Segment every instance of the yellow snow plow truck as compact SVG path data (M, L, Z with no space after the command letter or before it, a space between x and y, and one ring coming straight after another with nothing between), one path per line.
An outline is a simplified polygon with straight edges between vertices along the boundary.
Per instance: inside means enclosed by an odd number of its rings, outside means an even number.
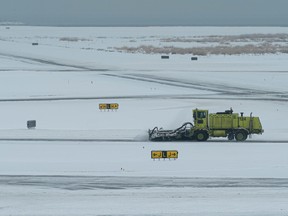
M253 117L251 112L250 116L243 116L243 112L239 113L233 113L232 107L231 109L224 112L210 113L209 115L208 110L203 110L197 109L193 110L193 114L194 124L190 122L185 123L180 127L174 130L168 130L158 129L158 127L148 131L149 135L149 140L154 141L162 141L185 140L189 140L206 141L210 137L227 137L228 140L245 141L249 135L254 134L262 134L264 131L261 124L259 117Z

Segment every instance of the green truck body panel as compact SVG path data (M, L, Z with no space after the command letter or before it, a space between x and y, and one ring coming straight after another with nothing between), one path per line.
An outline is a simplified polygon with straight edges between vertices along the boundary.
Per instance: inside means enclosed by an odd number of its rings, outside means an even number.
M208 110L201 110L195 109L194 111L193 109L194 126L191 130L195 131L200 129L204 129L208 131L209 135L212 137L226 137L230 133L234 133L238 130L246 131L247 134L260 134L264 133L259 117L253 117L251 112L250 116L243 116L243 114L239 115L238 113L233 113L232 109L222 112L209 114Z

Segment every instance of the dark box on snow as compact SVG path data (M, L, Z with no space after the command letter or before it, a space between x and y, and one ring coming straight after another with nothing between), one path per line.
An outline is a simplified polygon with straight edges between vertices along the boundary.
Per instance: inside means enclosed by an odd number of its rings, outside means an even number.
M28 120L27 123L27 128L30 129L37 127L36 126L36 120Z

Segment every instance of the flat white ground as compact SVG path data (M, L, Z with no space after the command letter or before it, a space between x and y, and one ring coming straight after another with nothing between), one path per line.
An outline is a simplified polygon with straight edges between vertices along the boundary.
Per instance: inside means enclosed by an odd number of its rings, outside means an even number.
M121 53L116 51L114 47L147 45L160 46L173 45L189 47L189 43L163 42L163 39L224 35L287 33L288 28L78 28L0 27L0 191L0 215L181 215L287 215L288 187L288 158L287 93L288 67L287 54L218 56L198 56L198 61L191 61L191 55L170 55L170 59L160 59L161 54ZM228 110L231 106L237 112L260 117L265 134L253 136L244 143L229 142L225 139L212 139L205 143L187 142L157 143L148 141L147 130L156 126L173 129L188 121L192 121L192 108L202 108L214 112ZM177 150L180 157L176 160L155 160L150 159L152 150ZM119 111L102 111L98 109L99 103L119 103ZM36 129L29 131L26 127L27 120L37 120ZM39 46L32 46L36 41Z

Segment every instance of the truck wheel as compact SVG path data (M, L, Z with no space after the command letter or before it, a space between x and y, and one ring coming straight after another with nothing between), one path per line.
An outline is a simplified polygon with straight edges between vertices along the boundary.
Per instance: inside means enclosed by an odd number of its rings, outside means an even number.
M196 140L199 141L206 141L207 140L209 136L207 132L205 131L197 131L196 134Z
M246 131L242 130L238 130L240 131L237 131L235 135L236 141L245 141L247 139L247 135L248 135Z

